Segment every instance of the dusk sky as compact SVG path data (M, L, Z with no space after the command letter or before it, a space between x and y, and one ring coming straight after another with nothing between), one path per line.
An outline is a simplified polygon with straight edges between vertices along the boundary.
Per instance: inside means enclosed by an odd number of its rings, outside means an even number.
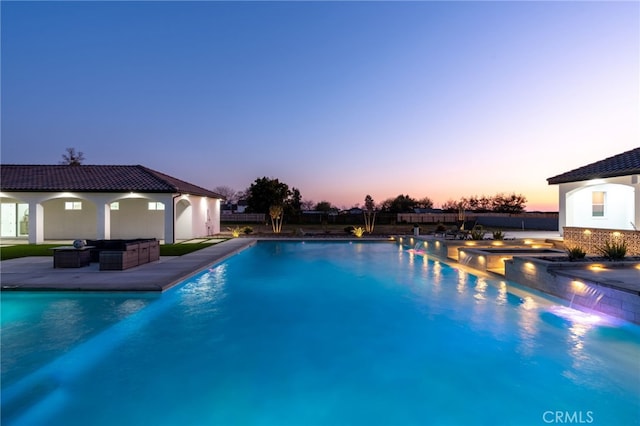
M140 164L209 189L222 185L244 191L257 177L274 177L300 190L304 200L327 201L341 208L361 204L368 193L378 203L401 194L431 198L437 205L466 196L516 192L528 197L527 210L557 211L557 186L547 186L547 178L640 146L640 2L119 2L1 2L2 129L1 160L3 164L58 164L68 146L84 152L85 164Z

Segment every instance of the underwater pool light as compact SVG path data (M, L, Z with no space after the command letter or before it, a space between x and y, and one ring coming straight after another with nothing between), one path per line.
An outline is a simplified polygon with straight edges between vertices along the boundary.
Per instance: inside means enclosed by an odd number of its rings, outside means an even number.
M549 311L558 316L565 319L575 323L590 325L596 325L602 323L605 319L597 314L580 311L566 306L552 306Z

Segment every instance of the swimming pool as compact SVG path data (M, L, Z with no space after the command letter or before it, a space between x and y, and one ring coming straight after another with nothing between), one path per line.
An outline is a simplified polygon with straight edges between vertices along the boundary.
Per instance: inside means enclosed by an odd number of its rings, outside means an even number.
M530 293L502 281L475 276L392 243L261 242L157 297L144 294L2 293L2 425L96 425L234 425L239 424L284 425L543 424L571 420L594 424L631 425L640 413L638 358L640 354L640 332L638 326L605 318L583 322L558 315L553 308L561 302Z

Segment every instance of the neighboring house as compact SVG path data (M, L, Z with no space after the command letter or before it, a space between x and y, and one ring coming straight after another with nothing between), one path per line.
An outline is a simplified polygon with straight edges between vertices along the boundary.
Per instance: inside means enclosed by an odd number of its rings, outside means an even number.
M236 213L245 213L248 206L248 204L246 200L239 200L236 205Z
M212 235L220 232L220 202L223 197L214 192L139 165L0 165L0 238L28 238L29 243L41 243L46 240L67 239L104 239L155 238L171 244L177 240Z
M355 215L359 215L363 214L363 209L357 207L353 207L345 211L347 213L345 214Z

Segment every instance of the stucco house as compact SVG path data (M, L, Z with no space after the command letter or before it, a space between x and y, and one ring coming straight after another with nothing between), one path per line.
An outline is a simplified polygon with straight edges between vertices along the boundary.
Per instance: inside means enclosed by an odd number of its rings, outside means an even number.
M639 250L635 245L640 243L640 236L637 230L640 226L640 147L546 179L550 185L559 185L559 229L566 241L576 242L592 248L609 238L623 238L634 247L633 252Z
M140 165L0 165L0 238L26 238L31 243L41 243L47 240L76 239L156 238L172 244L177 240L212 235L220 232L220 203L223 197L214 192Z

